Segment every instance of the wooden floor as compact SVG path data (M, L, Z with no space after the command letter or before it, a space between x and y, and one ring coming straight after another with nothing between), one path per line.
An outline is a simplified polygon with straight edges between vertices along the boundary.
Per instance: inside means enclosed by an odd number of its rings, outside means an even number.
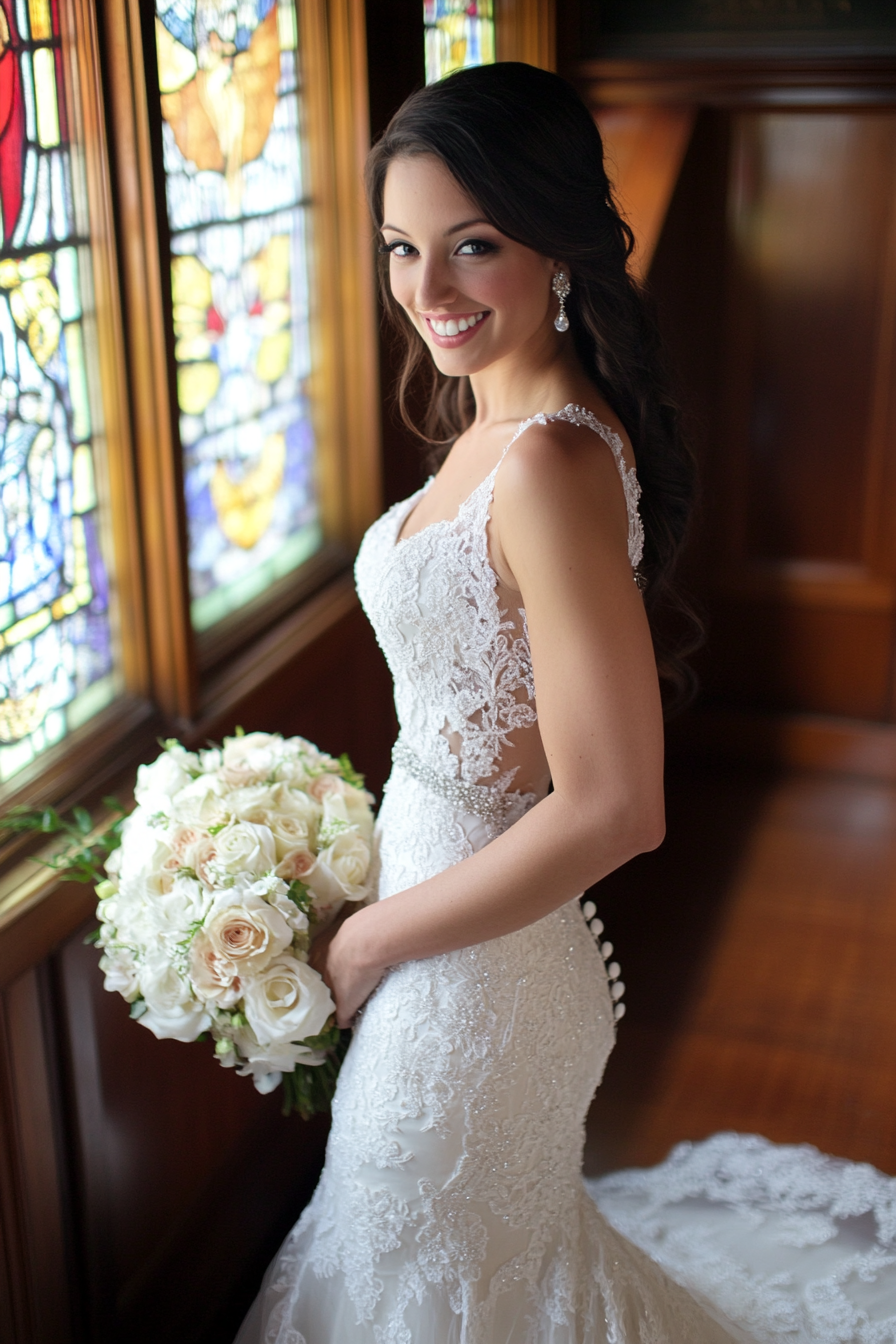
M636 861L597 887L595 896L626 981L627 1014L589 1119L586 1173L657 1162L675 1142L727 1129L761 1133L779 1142L805 1142L896 1174L896 786L817 774L763 775L705 769L675 772L668 781L669 836L661 849Z

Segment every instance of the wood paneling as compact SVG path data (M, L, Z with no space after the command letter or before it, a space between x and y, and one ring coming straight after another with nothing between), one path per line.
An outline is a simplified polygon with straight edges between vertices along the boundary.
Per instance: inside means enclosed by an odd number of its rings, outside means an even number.
M896 422L893 398L896 321L896 113L740 113L731 120L732 154L729 182L727 304L715 423L706 463L707 510L700 547L700 567L714 615L706 676L708 693L737 704L884 720L890 714L892 662L896 630Z
M70 1198L62 1135L63 1112L52 1033L47 1029L50 1004L47 967L27 971L0 995L0 1105L4 1119L0 1163L3 1247L8 1291L0 1316L8 1313L2 1338L32 1344L73 1344L77 1337L76 1282L70 1244Z
M708 642L700 661L705 701L726 712L729 726L737 713L800 716L800 759L813 732L822 733L808 754L828 758L827 732L817 716L875 724L892 722L896 703L896 362L896 61L861 61L598 61L575 65L584 95L600 121L639 114L648 101L660 112L701 108L650 266L649 282L680 379L686 420L701 459L703 495L692 538L687 577L707 616ZM797 737L771 731L762 738L786 751ZM844 759L863 759L863 729ZM734 752L744 735L737 729L728 742Z
M496 38L496 58L500 61L520 61L549 70L556 69L556 0L495 0L494 7Z
M73 939L57 958L61 1016L71 1082L68 1111L79 1200L76 1239L80 1255L89 1337L97 1341L213 1341L230 1339L255 1290L266 1263L312 1190L322 1158L327 1124L281 1117L279 1096L259 1097L250 1081L220 1069L207 1042L186 1046L170 1041L160 1042L131 1022L125 1002L103 991L96 951Z
M11 1323L2 1337L20 1344L62 1344L88 1338L92 1344L155 1344L160 1338L182 1344L219 1344L232 1338L269 1260L314 1188L328 1125L281 1117L279 1093L262 1099L250 1082L218 1067L209 1043L160 1042L129 1018L125 1001L104 991L96 950L81 941L93 924L93 892L69 883L44 892L39 872L1 931L0 977L0 1272L14 1288ZM387 670L347 579L308 604L303 625L286 623L266 637L218 687L205 720L192 731L197 742L233 727L299 733L348 754L376 793L385 781L395 729Z

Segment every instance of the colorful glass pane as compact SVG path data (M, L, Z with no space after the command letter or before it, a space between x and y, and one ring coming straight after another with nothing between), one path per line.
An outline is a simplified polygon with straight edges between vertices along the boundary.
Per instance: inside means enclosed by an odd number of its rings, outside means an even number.
M495 29L492 0L424 0L424 19L426 82L431 83L460 68L493 63L495 59Z
M72 201L73 166L65 110L56 4L45 0L0 0L0 498L0 785L104 707L118 690L111 632L107 571L102 552L88 382L91 352L84 330L83 295L90 293L88 239L76 231Z
M300 123L295 0L156 0L156 28L167 201L172 257L172 315L188 531L193 625L204 630L265 591L274 580L296 568L318 548L322 540L314 482L314 445L307 390L310 367L305 194Z

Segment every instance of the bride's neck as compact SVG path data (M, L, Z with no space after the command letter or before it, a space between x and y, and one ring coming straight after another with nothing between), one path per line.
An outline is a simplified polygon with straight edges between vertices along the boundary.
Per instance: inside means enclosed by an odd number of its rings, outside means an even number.
M596 389L583 370L570 340L537 358L525 358L516 354L499 361L472 375L470 379L476 407L475 425L482 430L500 422L520 422L540 413L551 413L572 402L587 406L595 404Z

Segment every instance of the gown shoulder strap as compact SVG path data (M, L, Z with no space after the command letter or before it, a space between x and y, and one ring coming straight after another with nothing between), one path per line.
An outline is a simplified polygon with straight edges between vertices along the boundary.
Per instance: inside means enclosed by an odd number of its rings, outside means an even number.
M521 423L513 437L505 448L500 461L504 459L511 446L531 425L538 423L543 425L558 420L589 428L603 439L611 449L622 481L628 516L628 556L637 580L639 580L638 568L643 557L644 541L644 531L639 509L641 490L634 466L627 468L625 460L623 444L619 435L585 408L570 403L558 412L548 414L540 413Z

